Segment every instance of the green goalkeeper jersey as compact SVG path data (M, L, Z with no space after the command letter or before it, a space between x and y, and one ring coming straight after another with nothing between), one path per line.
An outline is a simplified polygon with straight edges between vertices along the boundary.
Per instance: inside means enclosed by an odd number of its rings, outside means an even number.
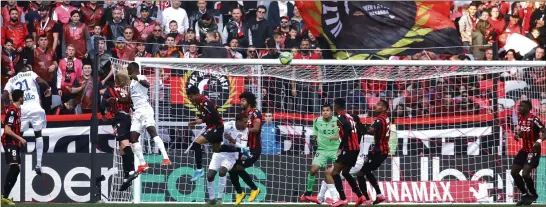
M313 133L317 138L318 146L318 150L333 151L337 151L339 147L340 141L339 139L333 140L329 140L335 136L339 136L339 128L337 124L337 117L333 116L329 122L327 122L321 117L314 120L313 127Z

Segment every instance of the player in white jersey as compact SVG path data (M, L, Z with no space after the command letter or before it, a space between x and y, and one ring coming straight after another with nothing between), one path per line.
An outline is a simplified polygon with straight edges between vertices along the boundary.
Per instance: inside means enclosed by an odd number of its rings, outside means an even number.
M21 108L21 133L24 133L32 124L36 140L36 146L37 162L35 168L36 174L41 175L42 173L41 169L43 150L44 143L43 145L42 129L46 127L46 115L44 110L41 106L40 101L41 100L40 89L42 87L46 89L43 95L47 97L51 96L51 89L47 82L41 78L33 71L31 65L17 65L16 70L17 74L13 77L9 79L5 86L2 96L3 105L11 103L10 98L10 93L15 90L19 89L24 91L24 102Z
M133 106L133 112L130 130L130 141L133 151L139 160L140 164L137 170L137 174L138 174L148 169L148 166L144 159L142 151L142 147L139 141L139 136L147 131L153 139L156 146L162 154L163 158L162 165L170 165L171 163L167 154L163 141L158 135L155 125L154 111L149 102L149 90L150 84L147 80L146 76L140 74L139 64L132 62L126 67L131 78L130 91L130 95Z
M213 153L209 166L207 177L207 185L209 196L209 201L206 203L210 205L221 204L227 180L226 176L239 158L239 152L219 152L217 153ZM224 123L223 145L228 145L235 146L239 148L245 147L247 145L248 137L248 130L247 125L248 121L248 117L242 114L236 114L236 120ZM218 195L215 196L215 189L214 181L216 174L219 170L219 176Z

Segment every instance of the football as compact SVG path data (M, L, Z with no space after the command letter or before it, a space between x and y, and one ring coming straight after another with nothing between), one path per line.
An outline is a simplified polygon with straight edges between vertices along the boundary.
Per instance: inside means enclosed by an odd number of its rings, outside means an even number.
M289 52L282 52L279 57L279 59L281 63L281 64L286 65L290 64L293 58L293 55Z

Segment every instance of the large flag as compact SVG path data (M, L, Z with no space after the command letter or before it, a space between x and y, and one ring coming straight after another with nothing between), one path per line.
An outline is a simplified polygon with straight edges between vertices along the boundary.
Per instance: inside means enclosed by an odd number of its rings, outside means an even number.
M327 1L297 1L296 5L303 17L305 23L315 36L321 36L327 39L337 59L384 59L394 55L410 55L424 50L424 49L442 54L458 54L462 52L462 43L453 21L450 20L450 9L453 3L449 1L416 1L412 2L406 1L395 2L387 1L341 1L337 2Z

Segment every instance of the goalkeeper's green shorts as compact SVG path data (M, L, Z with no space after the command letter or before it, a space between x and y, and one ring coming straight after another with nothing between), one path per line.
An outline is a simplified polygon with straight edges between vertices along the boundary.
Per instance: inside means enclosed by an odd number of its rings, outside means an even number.
M312 164L312 165L316 165L320 167L320 168L324 168L329 160L331 160L335 161L337 158L337 150L333 151L330 151L321 150L317 151L313 159Z

